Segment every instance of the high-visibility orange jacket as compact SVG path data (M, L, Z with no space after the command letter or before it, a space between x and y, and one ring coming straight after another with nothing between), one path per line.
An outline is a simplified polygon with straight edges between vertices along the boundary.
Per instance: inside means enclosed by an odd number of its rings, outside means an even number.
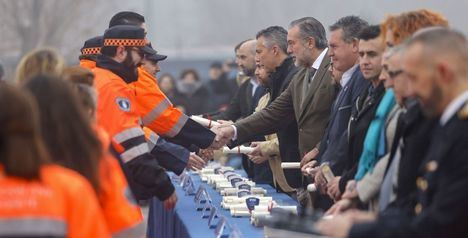
M134 197L128 186L127 181L117 159L112 156L108 150L110 146L110 140L106 132L100 128L95 129L105 149L104 152L104 157L100 162L99 168L100 184L100 189L98 197L106 222L108 228L114 237L126 237L130 238L145 237L145 228L143 222L143 217Z
M160 200L165 200L174 192L174 188L163 168L159 166L158 162L150 153L140 123L140 117L136 105L136 100L134 94L134 90L119 76L108 69L97 67L92 70L95 75L95 86L98 92L97 119L98 125L104 129L109 135L114 143L114 148L120 153L120 157L124 163L130 175L129 182L135 195L139 199L148 199L156 195ZM117 63L108 58L105 65L111 68L115 66L119 67Z
M80 64L79 64L80 66L91 70L96 67L96 62L91 60L83 59L81 61L80 59Z
M170 101L161 90L158 85L156 78L141 68L138 68L138 79L136 82L132 82L131 84L135 91L135 95L138 111L141 116L143 126L147 127L163 137L170 138L172 142L188 147L193 144L201 148L206 148L210 146L215 136L214 133L192 120L178 109L174 107Z
M97 199L93 189L87 180L77 173L73 171L57 165L46 165L41 168L40 173L40 180L27 180L16 177L6 176L0 167L0 237L67 237L72 238L95 237L110 237Z

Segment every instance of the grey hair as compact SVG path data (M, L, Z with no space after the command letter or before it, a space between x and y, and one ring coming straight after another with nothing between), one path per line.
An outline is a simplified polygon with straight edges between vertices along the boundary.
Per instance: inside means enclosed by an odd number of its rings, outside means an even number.
M342 37L343 41L347 42L348 43L352 42L354 40L359 38L359 33L365 28L369 26L368 22L364 20L357 16L347 16L340 19L328 28L331 31L342 29L343 33Z
M319 49L325 49L327 46L327 41L325 29L323 25L316 19L312 17L305 17L293 21L291 22L289 27L291 28L295 26L299 26L300 34L303 39L310 37L314 38L315 42L315 46Z
M269 49L274 45L278 45L281 50L285 53L287 52L287 32L283 27L277 26L271 26L267 28L262 30L257 33L256 37L257 41L260 37L265 37L265 47Z

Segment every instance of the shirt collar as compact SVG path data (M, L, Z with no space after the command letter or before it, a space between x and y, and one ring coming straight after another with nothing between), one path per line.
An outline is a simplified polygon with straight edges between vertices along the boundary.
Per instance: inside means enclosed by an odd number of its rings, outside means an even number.
M312 65L312 69L313 68L316 70L318 70L326 54L327 54L328 48L325 48L317 58Z
M439 121L441 126L444 126L454 115L468 100L468 91L465 91L454 99L449 104L445 109Z
M340 81L341 86L344 87L350 80L355 71L359 65L357 64L355 65L343 73L342 77Z

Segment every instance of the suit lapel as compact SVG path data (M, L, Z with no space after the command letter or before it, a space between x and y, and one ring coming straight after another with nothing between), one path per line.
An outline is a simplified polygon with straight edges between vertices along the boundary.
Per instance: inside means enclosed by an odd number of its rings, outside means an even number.
M324 76L328 69L328 67L330 63L330 58L327 56L325 56L318 70L317 71L315 76L309 88L308 92L304 95L301 96L305 97L301 106L301 113L299 119L300 120L305 115L309 113L307 111L311 108L309 107L308 107L313 99L316 92L322 83ZM306 83L305 78L302 83Z

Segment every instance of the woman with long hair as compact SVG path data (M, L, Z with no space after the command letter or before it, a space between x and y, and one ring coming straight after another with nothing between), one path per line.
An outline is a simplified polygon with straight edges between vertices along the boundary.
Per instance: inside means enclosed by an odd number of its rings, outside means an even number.
M51 159L42 141L40 131L37 107L29 94L6 84L0 84L0 121L1 125L0 130L0 237L110 237L108 232L93 189L85 178L73 171L50 163Z

